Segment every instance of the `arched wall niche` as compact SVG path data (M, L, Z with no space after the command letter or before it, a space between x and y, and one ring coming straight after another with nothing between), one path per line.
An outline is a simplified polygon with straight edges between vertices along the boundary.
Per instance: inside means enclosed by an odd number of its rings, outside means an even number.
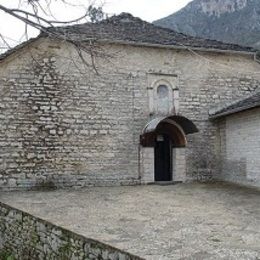
M159 80L155 82L153 86L154 96L154 105L155 113L158 115L164 115L171 114L173 111L173 92L171 84L168 81L164 80Z
M153 81L151 79L150 82L151 86L148 88L149 90L148 94L149 98L149 107L150 115L167 115L178 114L179 104L179 90L177 87L175 78L173 79L168 77L164 78L162 75L161 77L157 76Z

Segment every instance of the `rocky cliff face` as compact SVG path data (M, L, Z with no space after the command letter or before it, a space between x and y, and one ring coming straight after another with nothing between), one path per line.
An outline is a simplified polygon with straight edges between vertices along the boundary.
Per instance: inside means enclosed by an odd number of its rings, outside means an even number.
M247 0L203 0L197 3L199 8L197 9L201 9L202 12L210 16L216 16L220 17L223 14L227 13L231 13L242 9L246 7L247 3Z
M164 27L174 29L174 30L195 36L219 40L232 43L236 43L260 48L260 0L194 0L184 8L178 12L154 22L155 24Z

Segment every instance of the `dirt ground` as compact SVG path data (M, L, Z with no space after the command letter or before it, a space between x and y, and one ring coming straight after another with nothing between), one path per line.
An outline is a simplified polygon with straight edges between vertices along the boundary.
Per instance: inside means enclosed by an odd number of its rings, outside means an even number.
M61 190L41 192L22 192L0 193L0 201L25 211L90 238L98 240L148 259L160 260L173 259L260 259L260 191L222 183L208 184L193 183L164 186L158 186L154 185L148 186L87 188L80 190Z

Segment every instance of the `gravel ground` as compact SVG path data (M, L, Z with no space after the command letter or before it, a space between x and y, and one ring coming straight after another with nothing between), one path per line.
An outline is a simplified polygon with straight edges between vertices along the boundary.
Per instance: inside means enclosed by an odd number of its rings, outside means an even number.
M223 183L205 184L192 183L164 186L104 187L86 188L78 191L68 190L21 192L0 193L0 201L83 235L90 238L96 239L145 258L157 260L163 259L236 259L260 259L260 191L256 189L250 189Z

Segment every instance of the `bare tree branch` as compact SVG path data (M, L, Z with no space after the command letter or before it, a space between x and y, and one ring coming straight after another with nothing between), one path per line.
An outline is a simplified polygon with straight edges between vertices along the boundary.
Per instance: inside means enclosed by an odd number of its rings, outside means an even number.
M9 48L11 48L11 47L5 39L1 33L0 32L0 37L4 44Z
M18 8L9 8L1 4L0 5L0 10L22 22L25 24L25 28L23 36L28 40L29 39L28 32L28 25L44 33L49 37L67 42L71 44L75 47L78 54L81 60L85 66L90 67L98 74L98 72L95 61L97 57L105 57L107 58L111 55L105 55L105 52L101 48L96 45L94 41L88 40L83 42L78 40L73 39L72 35L66 34L60 30L50 30L50 28L54 28L58 25L65 25L72 24L80 22L84 19L94 22L104 19L104 14L101 7L96 7L90 4L87 9L83 10L85 11L84 15L72 20L66 21L62 21L55 19L51 11L50 7L52 0L27 0L28 5L31 7L31 11L27 9L26 10L22 9L22 2L23 1L19 0ZM7 48L12 48L5 39L3 35L0 35L0 37ZM85 59L84 53L88 54L90 58L90 63ZM70 4L65 0L57 0L66 4ZM46 9L42 4L42 1L44 1L44 5L46 5Z
M14 11L12 11L16 9L11 9L4 7L6 6L0 5L0 10L1 10L10 15L27 24L37 29L42 30L40 29L45 29L45 26L44 28L41 24L37 24L39 23L33 21L28 18L22 16L18 14ZM30 14L29 13L25 11L21 11L22 13L26 15L26 14Z

